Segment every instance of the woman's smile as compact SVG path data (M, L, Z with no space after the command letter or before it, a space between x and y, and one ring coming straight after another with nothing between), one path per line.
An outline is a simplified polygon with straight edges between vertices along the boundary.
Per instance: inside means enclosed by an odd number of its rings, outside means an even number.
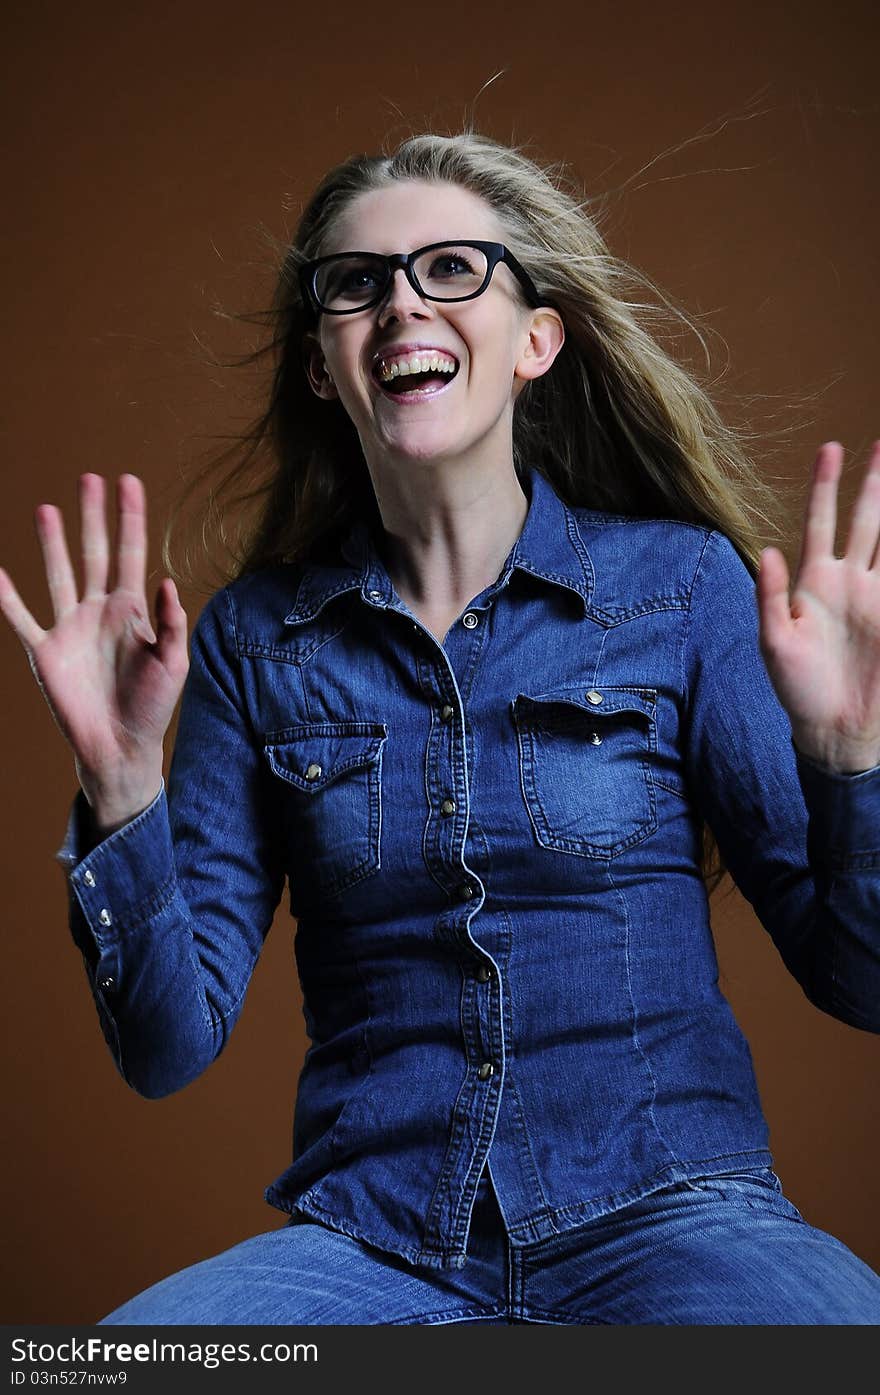
M381 396L396 404L405 406L414 405L438 398L451 390L455 375L445 378L436 370L427 374L419 373L396 375L385 382L379 382L379 388Z
M446 391L458 373L460 362L457 355L439 346L429 344L401 343L388 345L374 356L371 369L371 376L383 395L393 402L402 405L415 404L440 395Z

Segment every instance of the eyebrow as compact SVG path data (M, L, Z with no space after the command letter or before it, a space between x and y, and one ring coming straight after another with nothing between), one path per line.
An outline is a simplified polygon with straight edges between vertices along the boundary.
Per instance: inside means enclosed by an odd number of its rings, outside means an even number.
M487 235L471 234L466 236L432 237L426 242L417 242L410 252L423 247L429 247L435 244L446 243L468 242L472 240L483 241L503 241L503 238L491 238ZM345 246L335 251L323 250L314 258L351 253L360 253L386 257L398 254L397 249L387 252L380 252L362 247Z

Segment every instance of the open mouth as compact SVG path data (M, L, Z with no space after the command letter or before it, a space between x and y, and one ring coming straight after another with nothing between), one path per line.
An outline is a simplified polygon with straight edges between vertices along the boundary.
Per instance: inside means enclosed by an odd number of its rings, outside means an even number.
M432 397L448 388L458 373L460 364L456 363L452 371L442 371L438 369L398 374L384 382L379 376L378 365L373 369L373 379L384 395L396 401L416 400L426 397Z

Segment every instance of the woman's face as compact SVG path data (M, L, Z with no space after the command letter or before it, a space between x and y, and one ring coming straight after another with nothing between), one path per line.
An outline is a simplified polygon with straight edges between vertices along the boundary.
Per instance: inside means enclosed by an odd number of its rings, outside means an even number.
M338 397L357 430L368 465L463 458L473 461L510 455L513 402L526 381L548 369L565 336L556 312L531 310L520 301L518 283L505 263L497 265L488 288L473 301L443 303L420 298L401 270L396 271L384 299L374 307L348 315L322 315L315 335L307 339L307 369L314 390L325 399ZM408 181L357 196L340 216L321 254L355 250L391 254L449 239L505 240L491 208L473 192L452 183ZM401 346L424 346L454 357L459 368L436 395L394 398L381 386L376 372L380 358L388 359Z

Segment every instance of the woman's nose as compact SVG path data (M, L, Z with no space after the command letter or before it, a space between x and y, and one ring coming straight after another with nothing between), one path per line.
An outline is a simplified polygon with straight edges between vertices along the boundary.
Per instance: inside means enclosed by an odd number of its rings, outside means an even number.
M418 294L410 283L403 268L397 268L392 275L391 282L385 296L379 307L379 322L384 325L390 320L414 313L428 313L429 304Z

